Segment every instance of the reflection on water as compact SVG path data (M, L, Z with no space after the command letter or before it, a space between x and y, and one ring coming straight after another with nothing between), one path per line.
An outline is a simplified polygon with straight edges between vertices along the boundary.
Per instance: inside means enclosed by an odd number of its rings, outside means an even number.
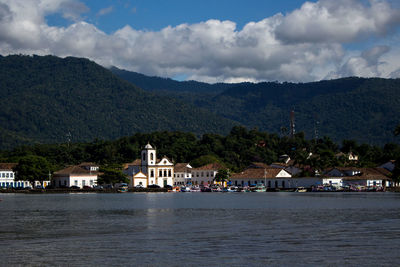
M400 195L389 193L176 193L162 194L130 193L124 194L66 194L42 195L2 194L0 205L0 237L3 265L156 265L262 265L393 265L400 260L398 249L400 245Z

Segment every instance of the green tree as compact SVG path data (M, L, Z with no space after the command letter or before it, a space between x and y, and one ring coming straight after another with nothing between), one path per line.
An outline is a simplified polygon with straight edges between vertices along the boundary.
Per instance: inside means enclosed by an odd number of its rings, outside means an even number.
M222 184L226 181L229 180L229 173L227 169L219 169L217 173L214 178L214 181L219 182L223 183Z
M101 184L107 184L124 183L128 183L129 181L128 177L122 172L122 167L118 165L106 165L108 166L103 166L100 168L100 172L103 173L99 176L98 183Z
M53 166L48 162L46 158L40 156L31 155L22 157L19 161L17 166L13 170L16 174L15 180L27 180L33 185L35 181L40 181L41 183L45 180L49 180L49 175L53 170Z

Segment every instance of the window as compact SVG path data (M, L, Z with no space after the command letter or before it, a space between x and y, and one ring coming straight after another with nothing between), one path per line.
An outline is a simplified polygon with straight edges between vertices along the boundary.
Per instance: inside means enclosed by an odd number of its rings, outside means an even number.
M84 180L82 180L82 186L85 186L86 185L86 181Z
M209 177L209 172L208 173L207 171L206 176Z
M139 185L142 185L142 182L139 182Z
M154 157L153 153L150 153L150 160L153 160L154 158Z
M75 187L76 186L78 186L78 181L76 179L74 182Z
M150 173L150 177L152 177L153 179L154 175L154 170L151 170Z
M167 170L164 170L164 177L167 177Z
M92 180L90 180L90 186L93 186L94 185L94 181Z
M5 178L5 173L2 173L2 177Z
M6 173L6 177L9 178L9 173Z
M162 170L159 170L159 177L162 177Z
M172 175L171 169L169 169L168 172L168 176L171 177Z
M13 178L13 173L10 173L10 177Z

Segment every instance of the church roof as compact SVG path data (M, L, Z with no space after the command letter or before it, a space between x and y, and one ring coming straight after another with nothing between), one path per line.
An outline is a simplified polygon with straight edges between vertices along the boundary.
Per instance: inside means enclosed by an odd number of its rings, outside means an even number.
M148 143L145 147L145 149L153 149L153 147Z

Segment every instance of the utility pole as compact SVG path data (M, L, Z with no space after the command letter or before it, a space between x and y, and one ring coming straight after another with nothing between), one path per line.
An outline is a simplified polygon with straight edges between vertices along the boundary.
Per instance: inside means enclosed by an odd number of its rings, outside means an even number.
M290 137L293 138L294 138L295 132L295 114L293 109L290 113Z

